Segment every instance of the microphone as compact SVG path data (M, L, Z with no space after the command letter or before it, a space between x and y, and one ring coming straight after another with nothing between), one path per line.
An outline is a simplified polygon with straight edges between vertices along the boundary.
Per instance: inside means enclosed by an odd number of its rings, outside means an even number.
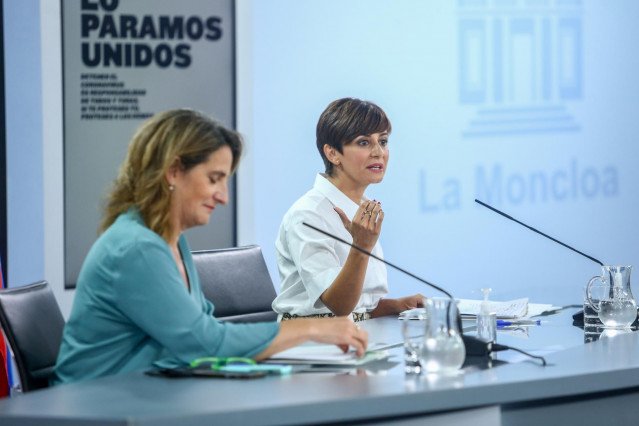
M473 200L479 204L521 225L557 243L597 263L603 267L604 265L601 261L578 250L532 227L497 209L477 199Z
M464 335L461 321L461 317L458 313L457 319L458 327L465 346L467 356L478 356L485 357L494 351L511 349L503 345L499 345L488 342L474 336ZM375 255L374 254L343 239L305 222L302 222L302 224L312 229L338 241L350 246L355 249L415 279L443 293L454 301L454 297L449 292L438 286L401 268L386 260Z
M475 202L497 213L502 216L519 224L571 250L597 263L603 267L604 265L601 261L578 250L526 224L499 210L475 198ZM583 325L584 321L584 314L583 309L573 315L574 325Z

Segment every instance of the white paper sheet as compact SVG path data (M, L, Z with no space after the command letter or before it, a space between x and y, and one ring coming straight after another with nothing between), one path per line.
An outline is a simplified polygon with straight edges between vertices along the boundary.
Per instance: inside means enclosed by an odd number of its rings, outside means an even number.
M522 298L504 302L494 301L489 301L490 309L491 312L496 312L498 318L518 318L525 317L528 312L528 298ZM476 316L479 314L483 300L460 299L456 299L459 312L464 316Z
M389 354L385 351L367 351L363 358L358 358L355 352L351 351L344 353L336 345L301 345L275 354L264 362L290 364L338 365L347 366L361 365L371 361L389 358Z
M497 318L504 319L520 318L520 319L532 317L539 315L543 313L560 309L562 308L551 304L541 304L529 303L527 298L521 298L509 301L489 301L490 307L490 311L496 312ZM462 317L476 317L480 312L482 300L462 299L456 299L458 309ZM405 311L399 314L399 319L403 319L411 316L411 314L417 314L425 312L424 308L417 308Z

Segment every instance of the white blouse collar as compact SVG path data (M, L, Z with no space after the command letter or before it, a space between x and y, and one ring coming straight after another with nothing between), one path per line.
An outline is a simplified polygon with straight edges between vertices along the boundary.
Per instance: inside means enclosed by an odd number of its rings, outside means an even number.
M340 190L333 183L328 180L327 175L323 173L319 173L316 177L314 185L314 188L323 194L333 205L338 207L343 210L347 217L350 219L354 216L359 206L359 205L354 202ZM364 195L362 202L368 200Z

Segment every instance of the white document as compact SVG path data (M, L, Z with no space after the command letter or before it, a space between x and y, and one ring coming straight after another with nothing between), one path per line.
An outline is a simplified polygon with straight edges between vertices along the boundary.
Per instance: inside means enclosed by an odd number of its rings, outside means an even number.
M496 312L498 318L519 318L528 316L528 298L522 298L504 302L494 301L488 301L491 312ZM460 299L456 299L459 312L463 316L478 316L483 300Z
M386 351L367 351L362 358L358 358L355 351L349 351L345 353L335 345L324 345L308 344L294 347L276 354L263 362L271 363L292 364L334 365L341 366L358 366L376 360L388 359L389 355Z
M549 304L544 304L528 303L527 297L506 302L490 301L491 311L496 312L498 318L504 319L509 318L514 318L523 319L537 316L542 314L549 315L556 313L555 311L562 309L562 307ZM460 299L456 299L459 312L463 317L468 318L477 316L480 310L482 300ZM415 308L400 313L398 318L403 320L407 318L416 319L416 315L425 315L425 308Z
M528 311L526 317L532 317L543 314L547 315L551 314L555 314L558 312L554 312L562 309L562 306L555 306L551 304L540 304L528 303Z

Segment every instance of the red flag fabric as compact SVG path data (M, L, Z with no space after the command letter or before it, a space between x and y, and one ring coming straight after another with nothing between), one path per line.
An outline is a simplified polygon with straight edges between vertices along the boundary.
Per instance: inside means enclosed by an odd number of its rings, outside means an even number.
M0 398L3 398L9 395L9 390L8 367L7 346L5 342L2 334L0 332ZM0 288L4 288L4 283L1 262L0 265Z

